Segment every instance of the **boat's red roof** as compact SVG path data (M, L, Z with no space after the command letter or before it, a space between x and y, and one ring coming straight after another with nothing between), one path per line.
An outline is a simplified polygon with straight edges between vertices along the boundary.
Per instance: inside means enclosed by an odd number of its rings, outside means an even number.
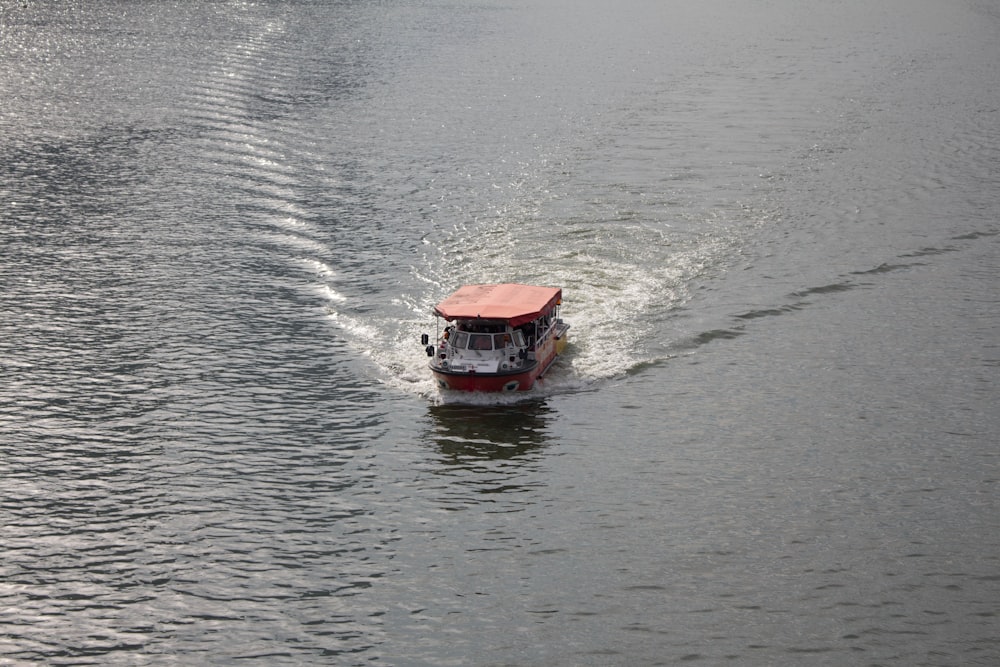
M480 318L507 321L513 326L518 326L536 319L559 302L561 298L561 289L557 288L514 284L465 285L434 307L434 312L447 320Z

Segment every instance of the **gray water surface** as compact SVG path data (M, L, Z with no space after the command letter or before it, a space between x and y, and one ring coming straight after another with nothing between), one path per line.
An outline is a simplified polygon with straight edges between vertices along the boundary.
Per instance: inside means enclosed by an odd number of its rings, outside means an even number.
M0 664L8 665L713 665L991 665L1000 662L1000 390L1000 68L1000 9L986 0L619 2L146 2L0 2ZM562 286L572 347L537 389L514 398L441 394L430 378L418 335L433 330L432 305L463 283L513 281Z

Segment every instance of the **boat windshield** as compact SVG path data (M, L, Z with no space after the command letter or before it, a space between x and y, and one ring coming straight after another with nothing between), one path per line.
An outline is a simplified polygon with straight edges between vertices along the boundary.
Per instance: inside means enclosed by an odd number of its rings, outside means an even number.
M493 336L489 334L471 334L469 348L476 350L493 350Z
M468 349L485 351L494 349L501 350L513 345L511 333L498 333L494 334L480 333L456 332L450 342L455 349ZM523 346L523 337L520 331L514 331L514 340Z

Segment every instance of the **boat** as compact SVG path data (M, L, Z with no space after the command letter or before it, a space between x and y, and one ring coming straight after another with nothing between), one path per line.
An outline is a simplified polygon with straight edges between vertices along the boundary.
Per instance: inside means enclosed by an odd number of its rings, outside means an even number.
M529 391L567 346L569 325L558 316L563 297L561 288L505 283L469 285L463 286L435 306L434 311L438 324L435 342L431 344L429 334L422 334L421 341L430 360L429 367L439 387L447 390L489 392ZM442 331L442 319L446 322Z

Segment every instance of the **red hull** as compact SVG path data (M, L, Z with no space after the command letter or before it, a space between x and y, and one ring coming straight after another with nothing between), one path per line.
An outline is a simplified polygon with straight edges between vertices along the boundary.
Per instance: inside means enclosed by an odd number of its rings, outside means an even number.
M450 390L471 392L475 391L492 393L499 392L526 391L533 386L536 376L529 372L503 375L476 373L444 373L435 369L433 374L440 388Z
M448 372L432 367L433 376L441 389L470 392L474 391L495 393L500 392L526 391L532 388L537 378L541 377L555 359L557 355L554 345L549 344L549 353L543 361L527 371L516 373L502 373Z

